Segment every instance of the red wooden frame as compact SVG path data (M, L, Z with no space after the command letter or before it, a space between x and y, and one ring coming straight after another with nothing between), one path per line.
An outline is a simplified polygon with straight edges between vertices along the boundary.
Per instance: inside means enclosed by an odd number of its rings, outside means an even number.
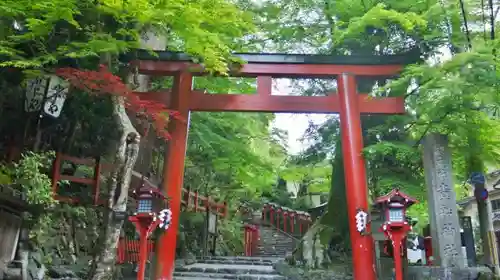
M101 163L101 159L80 158L67 155L60 153L56 153L56 157L53 163L52 180L52 191L54 199L66 203L77 204L81 202L80 198L60 196L57 193L59 188L58 183L63 180L90 185L92 188L92 200L94 206L99 206L106 205L107 201L99 197L100 185L99 177L102 173L102 171L110 170L113 165ZM183 195L182 204L189 210L197 212L205 212L207 206L219 216L222 217L227 217L228 213L228 206L226 202L216 202L209 197L202 196L197 192L189 191L183 188L182 191ZM94 168L94 178L83 178L75 176L65 175L61 175L61 164L66 161L76 164L89 166ZM149 181L145 181L146 185L150 185Z
M178 53L157 52L158 58L144 56L140 59L130 61L130 65L141 74L175 77L172 90L156 93L140 93L142 98L162 102L188 120L190 111L220 111L326 113L340 113L342 145L347 192L348 211L353 252L354 279L376 280L374 268L373 241L370 235L361 235L357 232L354 217L358 209L368 211L368 198L365 167L362 152L363 147L360 114L401 114L405 112L404 99L400 97L371 98L357 92L356 76L393 76L403 69L403 63L388 65L378 65L365 59L364 62L348 63L357 57L346 57L336 60L320 61L327 57L296 55L242 55L249 58L248 63L231 71L231 76L257 77L257 94L208 94L193 89L193 75L204 75L203 66L190 62L186 56ZM172 226L160 239L159 246L163 249L158 251L158 263L155 279L171 279L174 267L176 242L182 193L186 144L188 133L188 123L174 120L168 125L171 136L165 157L163 189L171 199L171 206L173 214ZM337 78L338 93L325 96L275 96L271 95L273 77L320 78ZM378 62L382 64L393 59L380 58ZM370 232L370 224L366 230Z
M188 109L191 111L233 111L256 112L293 113L336 113L340 112L339 98L338 94L332 94L325 96L293 96L271 95L271 87L260 90L258 85L257 94L211 94L197 90L193 90L187 93L188 97ZM360 94L357 96L360 113L365 114L369 113L376 114L401 114L405 113L404 103L404 99L399 97L386 97L382 99L372 97L368 94ZM166 104L170 106L171 93L167 91L161 92L152 92L142 93L136 92L142 99L154 101Z
M245 256L252 256L256 254L259 240L259 229L256 225L245 224L244 227L244 252Z
M100 179L99 177L103 169L103 164L101 164L100 158L93 159L89 158L80 158L74 157L60 153L56 153L56 157L53 163L52 178L52 191L54 199L63 202L75 204L79 203L81 201L77 198L71 197L64 197L57 194L59 186L59 182L65 180L69 181L88 185L92 186L92 197L93 205L97 206L99 205L103 205L107 202L99 199L100 183ZM64 161L68 161L76 164L89 166L94 167L94 174L93 178L83 178L75 176L65 175L61 175L61 166Z
M117 252L117 257L116 264L132 263L136 263L139 261L140 241L138 240L133 240L124 238L120 238L118 245ZM149 258L151 258L151 254L155 251L155 242L152 240L148 240L148 246Z
M202 196L197 192L190 191L183 188L182 191L181 205L185 206L189 210L196 212L206 212L208 207L211 211L215 213L221 217L227 217L228 213L228 209L226 201L220 203L216 202L209 197Z
M262 220L265 223L269 222L269 224L275 227L292 236L297 237L297 236L302 237L308 229L313 223L310 214L306 212L300 213L292 209L287 209L277 205L267 203L263 205L261 214ZM283 221L283 228L280 228L280 214L282 215ZM297 224L299 226L299 230L298 234L295 232ZM269 221L265 221L267 216L269 216Z

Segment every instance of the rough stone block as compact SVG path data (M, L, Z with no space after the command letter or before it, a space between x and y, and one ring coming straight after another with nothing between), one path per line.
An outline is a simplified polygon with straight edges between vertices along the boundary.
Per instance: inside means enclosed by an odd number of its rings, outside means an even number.
M426 136L423 142L423 157L426 183L427 187L431 234L432 238L435 264L444 267L464 267L464 259L461 247L460 231L460 227L457 209L456 198L452 176L451 154L449 150L447 136L433 133Z
M484 280L491 279L495 279L493 273L488 268L484 267L459 268L457 267L453 268L439 267L415 266L412 266L408 268L406 280L462 280L479 279Z

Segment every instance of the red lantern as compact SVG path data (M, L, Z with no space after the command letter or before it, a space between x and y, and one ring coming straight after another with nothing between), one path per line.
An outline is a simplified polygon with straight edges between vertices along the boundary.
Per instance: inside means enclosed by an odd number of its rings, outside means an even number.
M170 219L163 210L166 208L166 197L156 188L152 186L143 178L139 187L133 191L133 196L136 200L137 204L136 212L129 219L135 226L139 234L139 239L140 245L137 280L143 280L145 272L146 262L148 258L147 242L149 234L162 223L168 228L168 224L164 224L170 221L163 221L162 218Z
M401 192L397 189L395 189L386 195L378 198L375 203L383 212L385 220L380 229L390 241L392 246L392 254L394 258L395 268L396 280L403 280L403 275L401 258L403 251L403 240L405 240L407 232L411 230L411 225L408 223L406 215L406 210L412 205L419 202L418 201ZM390 252L387 247L388 254Z

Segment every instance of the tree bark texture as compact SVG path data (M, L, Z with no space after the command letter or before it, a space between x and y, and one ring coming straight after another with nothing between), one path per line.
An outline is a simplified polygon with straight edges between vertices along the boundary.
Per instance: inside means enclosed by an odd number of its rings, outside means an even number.
M127 204L130 184L133 168L138 157L140 142L140 135L131 123L130 119L125 110L123 98L117 97L115 101L115 115L117 122L121 125L122 135L117 147L114 161L115 167L109 179L109 198L107 207L104 216L104 227L102 233L102 243L100 244L103 248L94 266L94 270L92 279L97 280L112 279L115 262L118 243L124 220L117 218L116 212L125 212Z
M112 279L116 258L118 244L124 220L119 220L114 213L127 211L128 194L130 186L131 178L142 147L140 139L140 135L133 122L134 118L129 116L125 109L123 98L116 97L115 102L115 115L117 123L121 126L122 136L115 152L115 168L109 179L109 197L108 206L104 215L104 228L101 234L101 242L96 243L102 248L100 255L94 262L93 268L90 274L92 280L103 280ZM155 50L165 50L166 46L166 39L153 32L146 31L141 41L141 46ZM150 80L148 76L136 74L128 76L128 81L135 89L135 91L147 91L149 88ZM145 173L146 167L149 163L149 156L147 162L141 161L136 167ZM146 153L149 153L145 148Z

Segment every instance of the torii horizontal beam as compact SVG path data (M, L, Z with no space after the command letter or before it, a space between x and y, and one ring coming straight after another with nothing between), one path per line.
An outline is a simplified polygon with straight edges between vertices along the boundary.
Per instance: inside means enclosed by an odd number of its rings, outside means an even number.
M189 93L188 110L193 111L222 112L262 112L285 113L340 113L339 96L336 94L325 96L292 96L272 95L250 94L208 94L198 90L194 90ZM372 97L367 94L358 94L358 98L359 110L361 114L405 114L404 98L400 97L392 97L376 98ZM141 99L160 102L170 108L170 92L162 91L158 92L137 92Z
M206 111L213 112L218 111L261 112L288 113L340 113L339 98L338 94L332 93L326 96L294 96L272 95L272 77L268 76L257 76L257 94L209 94L195 89L183 94L188 94L188 110L193 111ZM360 114L405 114L404 99L400 97L390 97L378 98L372 97L367 94L357 94L359 108ZM156 101L171 107L171 90L160 92L136 92L142 99Z

